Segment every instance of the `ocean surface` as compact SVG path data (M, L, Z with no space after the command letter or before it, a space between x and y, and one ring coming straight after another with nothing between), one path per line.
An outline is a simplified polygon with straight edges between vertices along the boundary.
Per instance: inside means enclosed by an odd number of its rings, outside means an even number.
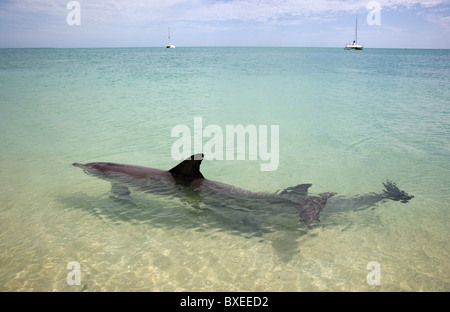
M1 49L0 57L0 291L430 291L450 291L450 50L366 49L362 51L346 51L342 48L178 48L174 49L154 48L69 49ZM172 148L179 137L172 136L173 127L180 126L194 130L194 120L202 120L202 130L210 125L223 131L224 141L227 125L256 127L259 137L264 127L279 126L278 150L279 162L275 171L261 171L262 154L250 149L236 151L234 158L204 160L201 169L205 177L255 192L273 193L303 183L312 183L310 193L336 192L341 205L330 199L313 230L301 222L294 208L285 215L272 214L266 218L255 210L270 210L270 204L262 201L250 210L244 198L200 201L192 205L191 198L175 193L164 195L132 189L130 201L111 196L109 182L87 175L71 163L105 161L169 169L180 162L173 157ZM360 200L364 195L382 192L385 180L395 181L400 188L415 197L407 203L386 200L371 205ZM218 144L214 153L219 153L227 146ZM205 136L200 146L211 138Z

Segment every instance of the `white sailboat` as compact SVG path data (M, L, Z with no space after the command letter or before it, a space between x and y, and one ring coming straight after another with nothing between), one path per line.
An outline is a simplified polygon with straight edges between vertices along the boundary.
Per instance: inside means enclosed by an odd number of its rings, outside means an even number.
M164 47L167 48L175 48L175 45L171 44L170 41L170 28L168 28L168 44Z
M343 49L348 50L363 50L363 45L357 43L357 34L358 18L358 14L356 15L355 32L354 39L353 43L349 44L346 44L345 48Z

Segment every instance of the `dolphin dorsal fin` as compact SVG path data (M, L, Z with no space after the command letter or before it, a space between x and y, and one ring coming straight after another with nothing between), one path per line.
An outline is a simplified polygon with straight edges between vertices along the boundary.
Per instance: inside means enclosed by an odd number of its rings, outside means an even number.
M186 159L168 171L176 178L190 179L194 179L205 178L200 171L200 166L204 156L202 153L201 153L190 156Z

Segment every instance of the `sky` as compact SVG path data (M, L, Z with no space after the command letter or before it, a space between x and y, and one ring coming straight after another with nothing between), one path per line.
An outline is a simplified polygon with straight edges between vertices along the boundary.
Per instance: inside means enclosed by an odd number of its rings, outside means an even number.
M171 43L178 47L189 46L222 46L343 47L354 40L355 20L358 15L358 41L366 48L417 48L450 49L450 0L347 0L176 0L0 0L0 48L54 47L59 48L117 47L162 47L168 43L168 31L170 27Z

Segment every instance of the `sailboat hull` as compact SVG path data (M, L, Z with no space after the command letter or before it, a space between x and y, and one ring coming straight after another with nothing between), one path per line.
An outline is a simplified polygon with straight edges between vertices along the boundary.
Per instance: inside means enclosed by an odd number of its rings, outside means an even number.
M347 44L344 49L347 50L363 50L363 46L359 44Z

